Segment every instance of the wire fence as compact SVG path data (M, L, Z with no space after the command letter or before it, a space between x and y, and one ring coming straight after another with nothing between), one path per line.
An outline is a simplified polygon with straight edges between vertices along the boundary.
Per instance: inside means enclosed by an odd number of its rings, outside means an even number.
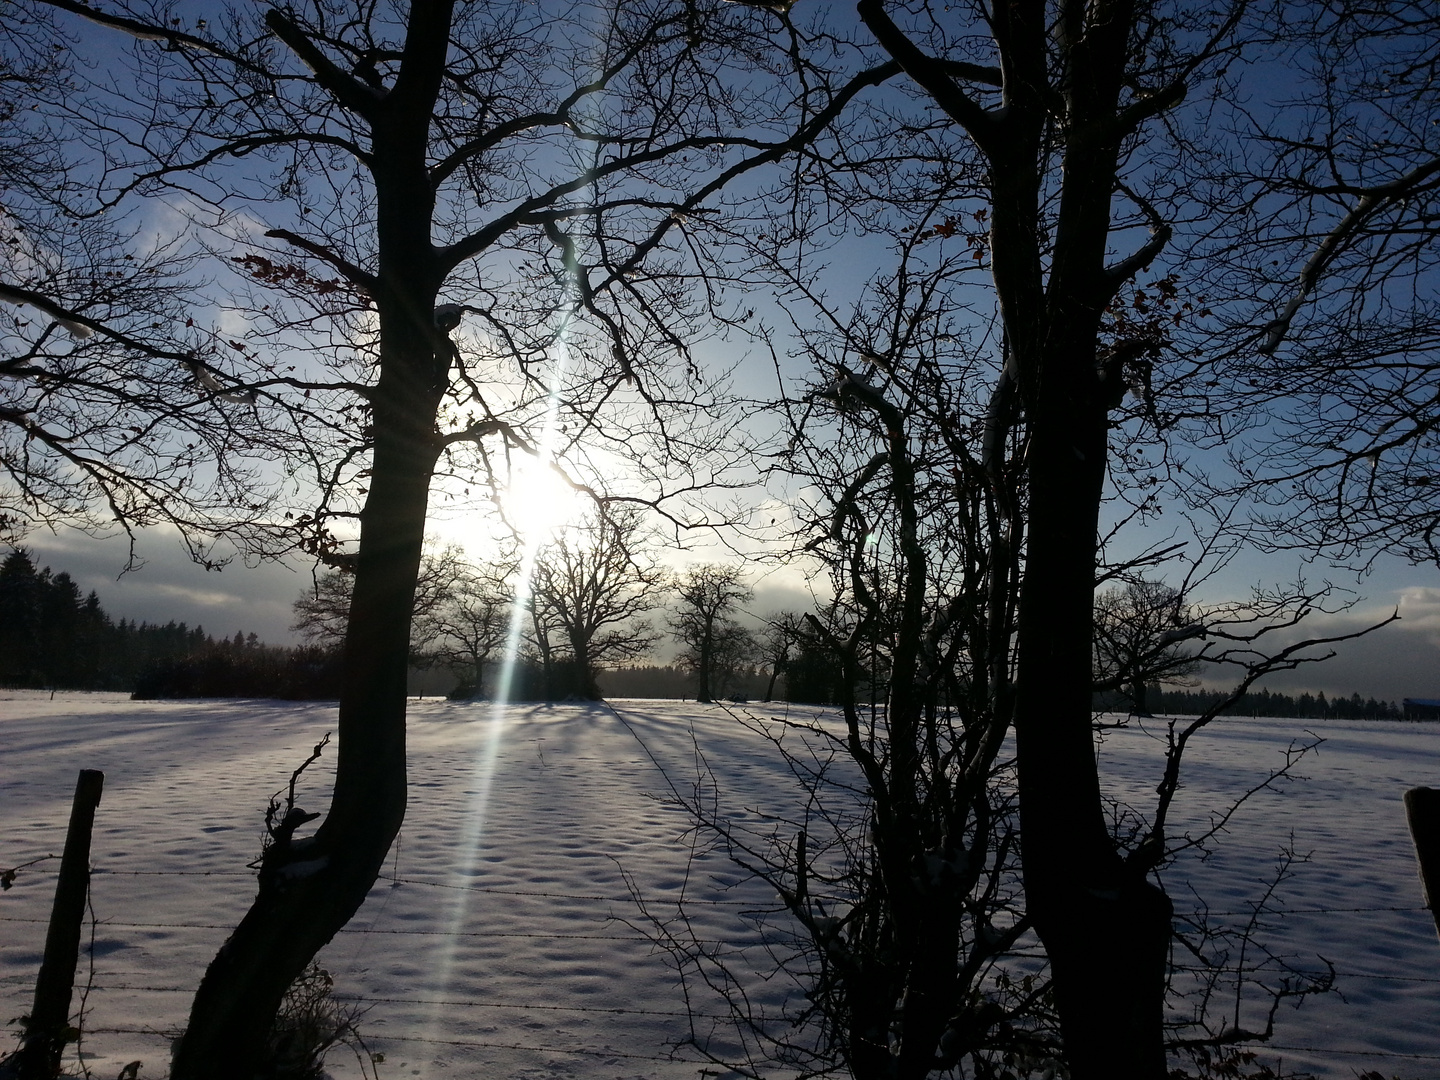
M631 894L589 894L466 885L398 875L382 875L378 882L417 885L427 887L509 896L619 903L629 903L635 899ZM241 877L255 880L256 874L251 871L120 870L101 866L91 868L91 876ZM1380 905L1341 907L1286 907L1280 910L1280 914L1414 913L1430 912L1424 905ZM1247 917L1255 913L1254 906L1230 910L1204 909L1174 913L1175 919L1191 919L1203 917ZM688 905L734 908L753 908L755 903L744 900L695 898L686 896L685 901Z
M473 1010L477 1013L523 1012L578 1016L611 1016L684 1021L729 1021L732 1016L698 1009L669 1010L610 1005L557 1004L527 1001L488 1001L469 998L350 994L336 991L334 1001L358 1006L395 1005L441 1009ZM535 1045L478 1038L386 1033L384 1042L502 1051L513 1051L649 1062L703 1064L699 1059L570 1045ZM388 937L586 941L633 946L637 933L517 932L513 931L361 926L350 924L336 936L349 938ZM632 904L633 894L583 893L473 885L394 874L380 878L381 883L494 895L500 897L602 904ZM90 977L86 993L124 993L193 994L195 986L123 981L126 976L148 976L153 972L111 969ZM1380 1061L1411 1062L1440 1062L1440 1053L1340 1049L1266 1042L1266 1052L1301 1053ZM111 930L229 931L233 922L158 921L100 918L93 925ZM1423 905L1380 905L1372 906L1284 908L1270 916L1295 914L1340 916L1430 913ZM134 870L97 866L91 872L93 877L255 878L253 871ZM1440 984L1440 977L1405 975L1336 968L1337 980L1366 980L1402 984ZM86 1034L127 1035L171 1039L180 1032L152 1027L85 1025ZM737 899L671 896L668 902L742 912L758 908L753 902ZM1248 908L1176 912L1175 920L1252 917L1256 909ZM0 974L0 984L21 987L33 982L33 973ZM49 922L43 917L0 915L0 923L37 925ZM738 939L707 939L701 944L737 948L755 942ZM1041 951L1018 950L1012 955L1043 959ZM667 898L656 893L646 900L663 904Z
M612 1005L562 1004L518 1000L478 1001L470 998L359 994L336 991L329 996L337 1003L365 1008L378 1005L468 1011L479 1014L536 1013L575 1017L615 1017L667 1021L728 1021L728 1014L682 1009L661 1009ZM643 1052L561 1043L540 1045L499 1039L436 1034L386 1033L366 1041L499 1051L565 1055L571 1057L702 1066L705 1060L661 1052ZM526 932L503 930L432 929L358 925L358 919L338 932L337 938L380 938L465 939L594 942L611 946L634 946L640 939L634 931L609 933L552 931ZM598 905L632 904L634 896L486 886L392 874L383 876L378 883L524 899ZM96 968L92 959L91 976L77 975L77 992L88 995L112 993L191 995L196 987L153 981L153 971ZM93 919L94 927L108 931L231 931L235 923L193 920L102 918ZM141 870L96 865L91 867L91 878L199 878L256 879L253 870ZM141 1036L169 1042L182 1032L149 1025L83 1024L85 1035ZM740 899L685 897L686 905L739 912L754 906ZM47 916L3 914L0 923L36 927L30 939L43 939ZM34 972L0 973L0 983L20 996L34 981ZM33 864L48 861L42 858L25 863L27 875L50 875ZM731 946L741 942L714 939L705 944ZM95 1003L92 998L85 1012L94 1013ZM18 935L4 934L11 941Z

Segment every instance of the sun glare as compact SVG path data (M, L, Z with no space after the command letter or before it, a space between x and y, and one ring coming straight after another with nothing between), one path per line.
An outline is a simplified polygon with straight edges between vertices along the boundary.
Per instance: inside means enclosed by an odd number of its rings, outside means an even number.
M584 508L584 497L570 486L553 465L516 455L509 480L501 495L501 503L506 519L522 536L527 543L544 543L556 532L580 516Z

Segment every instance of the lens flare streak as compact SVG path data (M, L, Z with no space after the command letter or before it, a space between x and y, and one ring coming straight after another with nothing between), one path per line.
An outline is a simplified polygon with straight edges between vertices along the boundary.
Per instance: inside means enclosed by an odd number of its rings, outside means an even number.
M458 859L451 877L453 899L449 919L450 928L457 931L467 922L471 894L468 888L475 880L484 834L496 764L506 725L506 709L510 699L529 605L531 582L538 551L547 537L546 529L525 530L504 652L486 720L477 723L482 727L473 768L472 795L464 813L461 835L456 838ZM559 397L571 360L567 339L571 315L568 310L561 316L556 336L555 354L547 386L546 409L541 437L537 444L537 467L548 470L553 465L553 451L558 434ZM455 962L455 946L462 938L448 934L436 969L436 986L443 990L452 985ZM426 1023L427 1038L438 1030L438 1005Z

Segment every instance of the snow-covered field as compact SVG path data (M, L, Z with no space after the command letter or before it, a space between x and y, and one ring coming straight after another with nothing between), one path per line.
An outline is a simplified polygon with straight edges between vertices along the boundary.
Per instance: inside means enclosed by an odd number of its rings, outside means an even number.
M682 784L694 778L697 747L736 808L785 797L791 783L783 768L721 708L662 702L512 707L497 716L485 706L426 701L411 709L409 812L401 840L364 909L321 957L341 995L370 1005L359 1027L384 1077L697 1077L702 1062L669 1049L686 1035L685 1007L669 965L628 922L638 915L625 875L658 906L685 894L702 937L744 945L746 906L770 901L717 862L688 874L688 820L665 801L661 767ZM0 869L60 850L78 769L102 768L107 780L94 831L94 984L86 1001L84 1055L95 1076L109 1080L130 1060L145 1062L140 1077L164 1076L169 1036L181 1028L198 975L253 897L249 862L259 851L263 807L334 721L333 705L266 702L132 702L119 695L0 692ZM1342 993L1282 1010L1272 1053L1327 1078L1350 1078L1367 1069L1408 1079L1440 1074L1440 943L1422 901L1399 795L1408 786L1440 783L1440 726L1331 723L1312 728L1328 740L1296 770L1305 778L1260 793L1239 812L1212 857L1173 871L1167 882L1179 912L1196 911L1186 873L1217 921L1244 922L1286 845L1308 858L1282 883L1264 941L1304 969L1334 963ZM1298 721L1228 720L1194 745L1174 820L1181 830L1270 772L1302 729ZM28 1011L57 867L53 860L22 871L0 901L0 1019ZM1160 732L1136 727L1109 735L1100 753L1112 795L1144 806L1158 776ZM321 811L334 754L328 752L300 781L300 805ZM335 1077L359 1076L357 1063L336 1054L329 1063Z

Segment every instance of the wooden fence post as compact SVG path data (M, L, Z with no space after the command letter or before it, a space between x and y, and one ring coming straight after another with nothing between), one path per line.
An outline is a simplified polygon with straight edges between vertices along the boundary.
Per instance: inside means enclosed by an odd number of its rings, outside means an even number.
M1430 909L1440 934L1440 790L1427 787L1416 787L1406 791L1403 797L1407 818L1418 860L1426 905Z
M25 1080L54 1077L58 1074L61 1057L67 1041L69 1014L89 881L89 857L94 816L103 791L104 772L87 769L79 772L47 935L41 968L37 979L34 1002L17 1055L18 1076Z

